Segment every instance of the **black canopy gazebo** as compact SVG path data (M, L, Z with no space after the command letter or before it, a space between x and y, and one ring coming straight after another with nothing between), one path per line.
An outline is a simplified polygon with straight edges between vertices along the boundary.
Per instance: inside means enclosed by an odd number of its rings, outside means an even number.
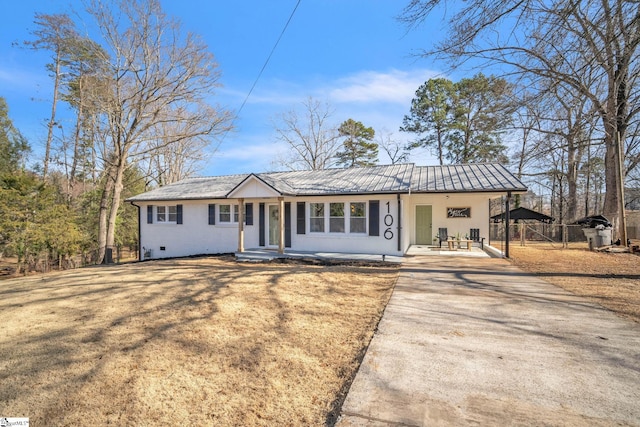
M509 211L508 217L511 222L518 223L524 220L532 220L547 224L551 224L554 220L554 218L539 212L529 209L523 207L519 207ZM505 213L501 213L496 215L495 215L490 218L493 223L501 223L505 221Z

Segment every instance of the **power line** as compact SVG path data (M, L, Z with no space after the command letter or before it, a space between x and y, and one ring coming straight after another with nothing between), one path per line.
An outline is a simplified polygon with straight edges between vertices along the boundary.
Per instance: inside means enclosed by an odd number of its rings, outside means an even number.
M297 9L301 2L301 0L298 0L291 13L280 34L270 52L252 85L249 91L243 101L240 107L234 116L231 122L231 126L229 128L224 134L220 142L221 145L222 143L238 118L240 113L243 109L248 100L261 77L267 66L279 43L287 29Z

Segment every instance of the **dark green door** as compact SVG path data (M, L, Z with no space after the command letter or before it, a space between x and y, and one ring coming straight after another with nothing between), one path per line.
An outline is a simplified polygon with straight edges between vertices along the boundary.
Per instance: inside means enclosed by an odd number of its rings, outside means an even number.
M432 234L432 205L421 205L416 207L415 223L416 229L416 244L427 245L432 244L433 235Z

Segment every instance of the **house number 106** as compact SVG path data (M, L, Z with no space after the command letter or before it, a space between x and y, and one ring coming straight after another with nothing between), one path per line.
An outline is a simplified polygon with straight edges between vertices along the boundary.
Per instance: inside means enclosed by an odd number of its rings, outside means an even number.
M389 240L393 239L394 235L392 230L391 228L391 224L392 226L394 221L393 217L390 212L390 202L386 202L387 209L387 213L384 218L384 222L385 226L387 226L386 230L384 231L384 235L385 239Z

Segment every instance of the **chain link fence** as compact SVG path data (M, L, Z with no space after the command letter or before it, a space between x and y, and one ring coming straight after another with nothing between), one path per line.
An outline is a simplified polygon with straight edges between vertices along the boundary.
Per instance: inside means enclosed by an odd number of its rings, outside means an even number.
M511 224L509 227L510 240L511 244L519 242L523 246L528 242L533 243L546 243L554 246L559 245L563 247L577 246L583 246L587 244L587 239L583 231L583 227L579 225L551 224L537 223L526 223L522 222L517 224ZM499 247L504 244L506 232L505 227L503 223L491 223L489 227L490 241L492 246Z

